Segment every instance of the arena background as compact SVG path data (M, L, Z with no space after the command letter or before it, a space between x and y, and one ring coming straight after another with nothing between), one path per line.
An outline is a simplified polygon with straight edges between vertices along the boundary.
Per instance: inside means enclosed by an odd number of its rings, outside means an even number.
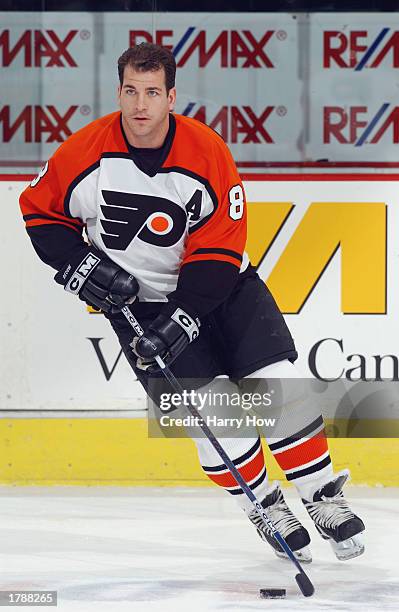
M249 204L248 252L285 313L300 353L299 366L307 377L398 381L399 244L398 177L399 107L397 103L399 56L399 14L387 12L300 12L308 7L290 3L284 12L260 12L253 2L245 13L232 5L230 12L162 12L162 6L142 6L142 12L92 12L65 5L65 11L29 11L14 2L11 12L4 2L0 14L0 191L3 227L0 255L3 268L1 310L0 484L116 484L211 486L198 465L192 441L148 439L145 397L122 355L110 327L101 315L88 312L79 301L63 293L52 280L53 272L39 263L25 234L18 204L19 193L63 140L91 120L116 109L116 58L130 45L145 39L169 46L177 57L178 112L205 121L222 134L230 147L243 178ZM336 470L349 465L354 483L398 485L399 442L394 438L330 439ZM279 475L273 459L269 457L271 478Z

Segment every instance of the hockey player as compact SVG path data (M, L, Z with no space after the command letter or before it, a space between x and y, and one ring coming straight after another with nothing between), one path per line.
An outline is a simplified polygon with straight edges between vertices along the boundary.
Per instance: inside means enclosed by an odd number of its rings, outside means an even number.
M174 56L166 49L145 42L124 52L118 61L120 110L90 123L63 143L21 196L20 203L29 236L39 257L56 270L55 282L84 301L102 310L112 325L130 365L149 394L153 394L153 382L162 379L154 358L160 354L178 379L195 379L208 382L225 375L236 381L245 377L291 379L299 376L293 364L297 355L292 337L271 294L250 263L244 249L246 240L246 209L244 189L229 150L217 133L198 121L173 113L176 97ZM348 471L334 475L320 412L295 400L282 407L286 433L277 439L267 440L277 462L298 491L309 514L323 538L328 539L339 559L355 557L364 551L361 535L365 525L350 509L342 491ZM278 483L269 485L258 430L248 426L244 435L222 439L223 446L265 508L283 536L302 561L310 561L309 534L287 506ZM285 555L252 510L241 490L206 438L195 439L203 471L215 482L235 497L262 537L270 543L280 557ZM146 331L138 341L112 298L113 294L123 298ZM88 242L81 236L85 227Z

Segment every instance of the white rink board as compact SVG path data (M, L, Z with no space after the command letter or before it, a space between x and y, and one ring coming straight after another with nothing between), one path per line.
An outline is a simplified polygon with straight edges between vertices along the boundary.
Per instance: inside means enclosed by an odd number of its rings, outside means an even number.
M24 186L22 183L10 183L0 182L0 196L5 213L3 221L6 227L1 245L1 262L11 262L10 254L18 254L5 269L5 286L2 292L1 308L2 330L0 341L1 351L0 363L1 397L0 410L86 410L111 410L115 409L136 410L145 408L144 393L135 378L125 358L121 357L109 381L107 381L92 344L88 338L101 338L100 347L109 370L113 367L120 352L118 341L109 324L102 315L88 313L84 303L63 291L53 280L55 271L41 263L34 251L26 234L17 199Z
M387 314L365 315L343 314L341 308L341 258L339 249L328 265L300 313L296 315L284 315L295 341L299 354L299 359L296 363L305 376L309 376L308 357L311 349L320 339L333 338L343 342L343 353L335 341L324 343L318 352L318 371L324 378L336 378L342 370L358 365L359 359L350 364L347 359L350 354L361 354L366 358L368 378L373 379L373 355L399 355L397 340L399 332L399 293L398 289L399 267L399 206L398 183L394 181L327 180L321 181L291 181L249 182L245 183L248 202L293 202L294 209L267 254L258 271L262 279L267 279L311 204L327 202L374 203L384 203L387 207ZM388 367L385 371L386 378L392 376ZM312 250L312 243L307 247Z
M1 410L140 410L146 407L144 395L123 355L115 366L120 350L115 334L103 316L88 314L82 302L64 292L53 281L53 271L40 262L33 250L25 232L18 205L18 196L24 184L0 182L0 196L3 208L3 236L0 253L4 271L2 280L0 356ZM319 353L318 369L323 376L334 377L348 366L347 355L360 353L366 357L369 377L373 378L372 355L397 354L399 295L397 280L399 276L399 208L397 183L390 181L361 182L357 181L310 182L294 181L246 182L248 202L293 202L295 207L260 268L261 277L266 279L311 202L385 202L388 208L388 292L387 313L378 315L343 315L340 308L341 272L339 251L334 256L299 315L285 315L301 355L297 363L305 376L311 376L308 366L308 354L314 344L322 338L342 339L344 352L339 351L336 343L327 343ZM91 339L97 339L105 362L105 370L115 367L108 381Z

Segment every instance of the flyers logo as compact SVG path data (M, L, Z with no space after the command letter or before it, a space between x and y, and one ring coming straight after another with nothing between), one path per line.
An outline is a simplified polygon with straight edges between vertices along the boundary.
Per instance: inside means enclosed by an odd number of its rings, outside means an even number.
M106 248L117 250L126 250L135 237L147 243L162 247L169 247L177 243L183 235L186 227L187 219L186 212L175 203L167 199L145 195L104 190L102 192L105 204L100 207L104 218L100 222L104 231L101 236Z

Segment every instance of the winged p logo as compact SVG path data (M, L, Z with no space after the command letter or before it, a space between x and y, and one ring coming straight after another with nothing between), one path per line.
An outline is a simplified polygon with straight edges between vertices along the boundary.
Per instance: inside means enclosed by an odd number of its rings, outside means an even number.
M104 231L101 236L106 248L125 251L135 237L147 243L162 247L168 247L177 243L184 233L187 221L187 213L175 203L167 199L146 195L106 190L101 190L105 204L100 206L103 217L100 222Z

